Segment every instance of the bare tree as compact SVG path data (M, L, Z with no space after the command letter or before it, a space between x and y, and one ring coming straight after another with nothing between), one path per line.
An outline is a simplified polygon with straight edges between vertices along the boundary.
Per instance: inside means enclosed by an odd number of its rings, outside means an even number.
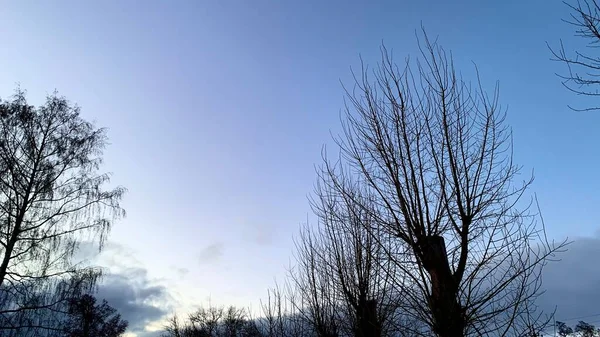
M241 336L245 332L248 321L248 314L245 309L237 308L233 306L229 306L226 310L222 321L223 327L223 337L234 337Z
M319 174L320 194L329 200L338 200L364 212L370 220L363 224L378 238L384 233L395 238L397 245L381 245L393 263L393 284L412 316L427 325L435 335L452 337L472 335L519 336L531 331L531 325L545 325L535 309L535 300L540 291L542 266L563 244L553 245L546 240L542 225L523 197L534 178L515 184L521 170L512 160L511 132L504 123L505 113L498 105L498 87L489 97L478 80L474 85L463 80L455 70L451 55L425 35L423 44L419 41L421 57L416 64L407 59L401 68L394 63L390 52L382 46L382 61L372 73L364 65L353 90L346 90L348 101L343 122L343 135L335 139L341 150L341 158L335 162L326 160Z
M35 286L51 286L85 270L71 259L81 239L97 239L101 245L113 220L125 214L118 204L124 192L123 187L105 191L104 185L109 182L109 174L97 173L102 160L102 150L106 143L105 129L98 129L80 117L79 108L70 104L66 99L55 94L48 97L44 105L37 108L28 104L23 91L18 90L11 100L0 102L0 288L6 302L0 303L3 310L0 314L7 314L16 310L35 310L49 307L52 303L37 303L21 308L16 301L23 297L23 291L34 291ZM61 298L53 298L54 302L68 299L67 294Z
M198 332L197 335L202 336L212 337L217 336L220 326L221 322L225 315L225 311L223 307L218 307L210 305L209 304L208 308L201 307L193 313L189 315L188 319L190 323L190 330L194 332Z
M261 301L262 317L258 320L265 337L310 337L314 336L314 331L312 311L310 308L305 308L305 303L301 299L306 292L299 291L295 286L292 278L283 287L276 283L275 287L268 290L266 302Z
M596 0L577 0L575 4L564 2L569 8L571 12L568 18L562 20L575 28L575 36L582 38L588 42L589 54L581 50L576 50L572 52L567 52L561 39L558 49L548 46L553 56L553 60L564 63L567 67L567 73L563 75L558 75L562 80L562 84L569 90L579 95L590 96L600 96L600 92L598 88L600 84L600 56L594 54L592 51L597 48L600 41L600 3ZM575 108L568 106L572 109L577 111L598 110L600 106L584 108Z
M312 231L310 226L306 224L301 231L299 237L296 241L296 264L289 274L290 284L296 291L297 295L292 302L295 310L313 330L317 337L338 337L340 332L339 317L335 287L331 273L325 272L323 253L326 249L322 238L319 234Z
M377 232L377 226L373 225L372 211L367 211L353 203L347 203L342 199L336 198L321 189L321 185L317 184L315 197L311 198L311 205L319 220L318 230L321 242L319 254L320 259L317 272L329 274L328 278L332 283L332 293L328 296L339 301L334 305L345 314L339 318L338 326L343 327L347 334L359 337L366 336L387 336L400 326L397 314L401 308L402 296L392 288L392 281L394 265L387 256L391 237L388 232ZM368 200L362 198L362 207L368 206Z
M250 317L249 311L231 306L226 309L222 307L213 306L209 304L208 308L202 307L189 315L187 321L181 322L176 315L170 318L164 329L162 336L167 337L261 337L265 336L259 328L254 319Z
M160 335L163 337L185 337L185 327L183 327L177 315L172 315L174 316L170 317L167 323L164 328L164 332Z
M280 336L285 337L291 335L289 328L289 320L292 315L290 302L283 292L282 288L278 284L272 289L268 289L266 301L261 301L262 320L260 319L263 330L266 337L273 337Z

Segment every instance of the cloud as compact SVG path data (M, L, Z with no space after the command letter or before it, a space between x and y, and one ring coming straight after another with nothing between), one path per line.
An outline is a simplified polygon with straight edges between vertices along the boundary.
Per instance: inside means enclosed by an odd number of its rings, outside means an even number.
M565 322L570 325L575 325L580 319L596 325L600 325L600 309L598 305L600 301L600 264L597 259L600 255L600 237L577 238L568 246L568 250L558 256L561 260L557 262L550 262L545 268L543 273L542 286L546 291L538 300L538 305L547 312L551 312L556 308L556 320Z
M73 257L74 262L84 265L90 265L108 267L113 271L117 269L125 270L133 266L139 266L143 264L139 260L135 258L136 252L124 245L114 242L107 242L103 247L101 252L97 243L89 241L81 241L78 248Z
M204 248L200 253L199 258L201 263L210 263L215 261L219 259L223 256L224 252L224 244L221 242L217 242L209 245Z
M128 333L132 333L139 337L156 337L159 333L145 330L148 325L161 325L160 323L167 315L172 313L176 301L170 294L169 289L148 276L148 272L140 261L135 257L136 252L124 245L113 242L108 242L100 254L97 244L85 241L80 244L79 249L74 257L75 261L88 265L103 266L104 274L99 283L96 296L99 300L104 299L121 314L122 318L129 322ZM187 273L184 268L175 268L175 273L182 275Z
M151 323L160 320L172 311L172 299L166 287L162 285L155 284L148 278L147 271L142 268L132 268L123 273L115 274L109 274L104 276L98 288L97 298L107 300L110 306L114 307L129 324L128 331L136 334L139 336L146 336L145 327Z
M173 270L174 273L177 274L178 278L181 279L185 277L190 272L189 269L181 267L171 266L170 269Z

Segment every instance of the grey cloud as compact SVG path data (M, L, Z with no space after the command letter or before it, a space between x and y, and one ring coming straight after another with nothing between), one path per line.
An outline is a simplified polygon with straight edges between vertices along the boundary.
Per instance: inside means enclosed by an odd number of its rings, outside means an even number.
M189 269L181 267L171 266L170 268L177 274L179 278L183 278L184 277L188 274L189 274Z
M568 247L568 251L559 255L560 261L549 263L544 269L541 287L547 291L538 299L538 305L547 312L551 312L556 308L556 320L565 322L570 325L575 325L580 317L589 323L600 325L600 287L600 264L598 260L600 256L600 237L576 238Z
M172 300L165 286L153 284L149 279L146 270L141 268L133 268L121 274L111 274L104 276L99 286L97 297L100 299L106 299L111 306L118 310L122 317L129 322L129 331L145 337L148 333L143 330L147 324L160 319L171 312L171 304Z
M123 245L113 242L108 242L104 244L101 251L97 242L85 241L81 241L78 248L73 257L74 262L81 263L85 265L98 265L123 268L127 268L136 265L140 265L140 261L135 258L135 252Z
M160 320L173 312L173 304L175 300L170 296L169 291L165 286L157 284L150 279L146 269L141 267L140 261L135 258L135 252L128 247L114 242L108 242L100 253L97 244L87 241L82 241L74 257L75 262L84 262L84 265L99 265L105 268L105 272L98 286L98 292L96 296L99 300L104 299L121 314L122 318L129 322L128 331L134 333L139 337L158 337L160 332L145 332L145 326L152 322ZM187 272L184 268L175 268L176 272L181 275Z
M200 253L199 258L201 263L208 263L213 262L217 260L223 255L224 251L224 246L222 242L217 242L209 245L204 248Z

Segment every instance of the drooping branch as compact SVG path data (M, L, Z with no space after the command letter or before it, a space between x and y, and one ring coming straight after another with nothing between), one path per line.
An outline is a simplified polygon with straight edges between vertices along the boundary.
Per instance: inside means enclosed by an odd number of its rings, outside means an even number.
M40 108L28 105L23 91L18 90L10 101L0 101L0 289L16 298L30 290L35 293L38 286L51 286L82 273L89 271L72 261L72 257L82 240L97 241L101 247L113 221L125 215L119 203L125 192L124 187L106 188L110 180L109 174L99 172L103 149L106 144L106 132L81 118L79 108L70 104L66 99L55 94L48 96L46 101ZM34 310L36 305L40 310L54 307L53 303L36 301L20 307ZM13 303L7 307L0 308L0 314L14 312L18 307ZM64 301L69 298L65 292L59 301Z

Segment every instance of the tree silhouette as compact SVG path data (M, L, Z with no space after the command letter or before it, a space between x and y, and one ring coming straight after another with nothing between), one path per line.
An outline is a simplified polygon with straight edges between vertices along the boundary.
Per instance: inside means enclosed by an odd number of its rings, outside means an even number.
M576 333L578 333L583 337L592 337L596 336L596 329L594 325L588 323L583 321L579 321L574 329Z
M522 199L534 178L516 184L520 169L513 161L510 129L504 124L505 112L499 106L497 88L488 96L478 79L474 86L463 80L455 69L452 56L425 34L419 61L413 64L409 60L401 67L394 63L390 53L383 47L381 61L372 73L365 66L355 80L354 89L346 91L348 101L343 119L343 134L335 139L342 153L334 162L326 158L319 175L318 197L335 201L366 213L371 220L363 225L378 238L382 234L393 237L396 245L380 244L387 257L395 266L389 278L414 319L427 324L436 336L455 337L474 334L503 336L523 334L527 331L540 331L546 323L535 309L535 299L539 295L541 267L564 245L546 242L543 226L536 225L539 220Z
M556 324L558 335L564 337L571 335L573 333L573 329L565 324L564 322L557 321Z
M197 310L189 315L186 320L182 321L175 315L170 318L166 326L162 335L164 337L261 337L265 336L255 321L250 318L248 311L232 306L226 308L209 305L208 307L201 307Z
M80 117L78 108L56 94L49 96L41 107L35 107L28 104L23 91L19 89L10 100L0 101L0 293L7 300L0 305L0 315L14 316L16 311L31 311L48 310L71 296L69 289L51 299L41 296L65 280L83 273L90 277L88 285L92 286L98 273L73 263L71 259L81 239L98 240L101 246L113 220L125 214L118 204L124 192L124 188L104 189L109 180L108 174L98 172L102 159L102 150L106 143L106 133ZM13 330L19 327L11 325L0 328ZM37 301L29 301L35 295Z
M96 298L88 293L80 297L69 300L68 317L64 325L64 332L66 337L120 337L126 330L128 325L127 321L122 320L120 314L113 308L109 306L106 300L103 300L101 304L96 304Z
M569 326L563 322L557 321L555 325L558 335L562 337L574 336L585 337L594 337L600 335L600 330L596 328L593 324L588 323L584 321L579 321L576 325L574 329Z

